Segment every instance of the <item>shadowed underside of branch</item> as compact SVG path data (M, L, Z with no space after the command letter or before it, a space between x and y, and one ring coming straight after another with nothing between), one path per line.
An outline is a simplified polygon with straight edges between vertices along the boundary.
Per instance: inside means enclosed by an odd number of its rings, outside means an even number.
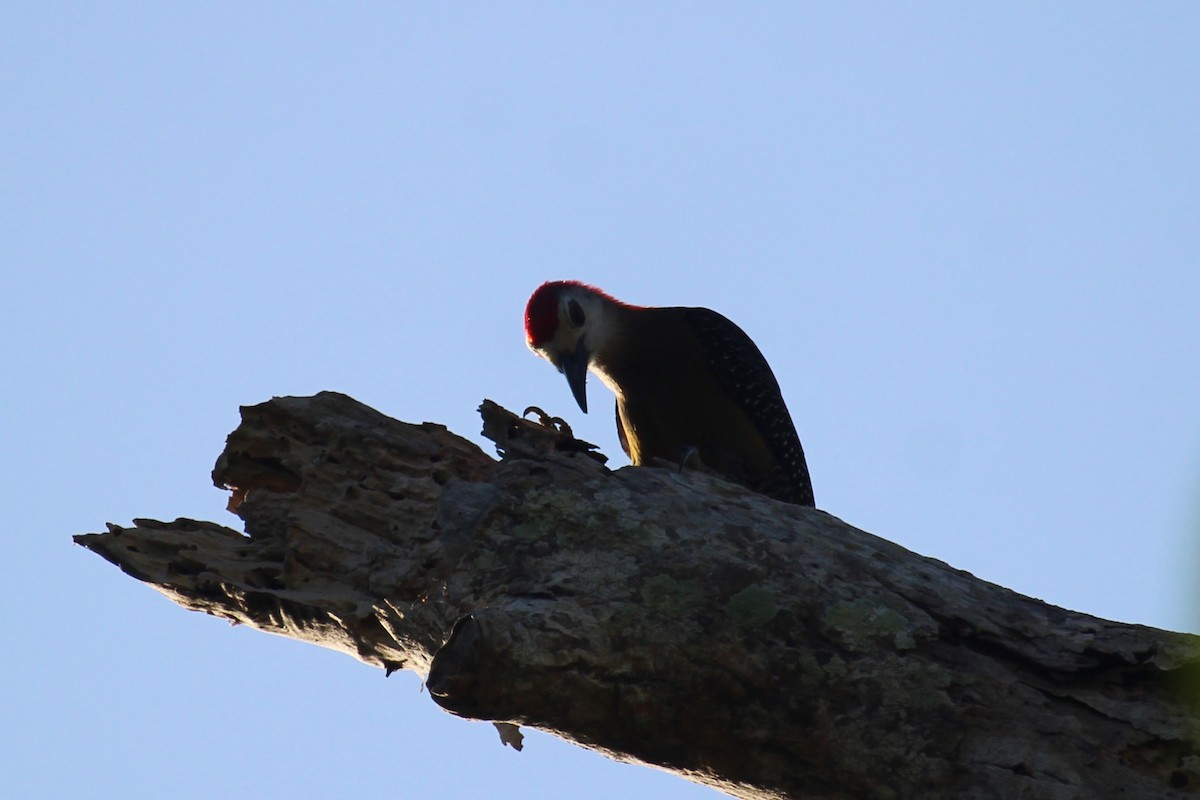
M144 520L75 539L183 606L345 652L373 666L417 671L440 706L461 716L540 728L617 758L654 764L741 797L1167 798L1200 794L1199 645L1194 637L1108 621L1043 604L877 538L818 510L781 504L699 472L649 468L606 469L587 445L484 402L485 433L505 455L499 463L440 425L400 423L337 393L246 406L214 470L214 483L232 490L230 507L244 520L246 534L210 522Z

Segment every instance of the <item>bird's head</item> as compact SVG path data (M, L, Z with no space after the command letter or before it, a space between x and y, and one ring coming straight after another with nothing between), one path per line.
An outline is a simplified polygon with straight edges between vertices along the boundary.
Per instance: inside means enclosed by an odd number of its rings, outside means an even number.
M582 410L587 411L586 385L587 371L608 337L611 309L622 304L598 289L576 281L551 281L543 284L530 296L525 312L526 343L534 353L546 359L565 375L574 397Z

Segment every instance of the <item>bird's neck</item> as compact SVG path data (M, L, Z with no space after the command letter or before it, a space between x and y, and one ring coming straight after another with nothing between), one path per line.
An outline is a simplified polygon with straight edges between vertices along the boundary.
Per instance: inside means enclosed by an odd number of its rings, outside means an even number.
M687 348L694 346L694 342L682 341L677 333L681 328L670 324L672 315L680 313L681 309L669 308L614 306L606 309L606 317L601 336L593 344L592 371L620 398L632 391L640 381L653 377L657 379L669 379L671 367Z

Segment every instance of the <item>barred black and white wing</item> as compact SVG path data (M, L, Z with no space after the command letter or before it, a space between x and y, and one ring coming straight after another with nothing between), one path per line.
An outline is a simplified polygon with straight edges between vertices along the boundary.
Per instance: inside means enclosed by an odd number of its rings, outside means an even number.
M726 392L738 402L762 437L778 466L777 473L768 477L758 491L780 500L806 506L815 505L811 480L802 446L776 379L768 363L755 343L740 327L717 312L704 308L689 308L684 310L685 319L692 327L705 352L712 371Z

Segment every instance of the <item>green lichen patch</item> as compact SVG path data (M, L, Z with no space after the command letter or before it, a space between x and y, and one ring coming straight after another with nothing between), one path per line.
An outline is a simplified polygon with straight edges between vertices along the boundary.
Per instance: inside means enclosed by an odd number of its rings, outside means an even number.
M666 575L658 575L644 581L641 590L641 598L646 608L659 613L670 615L678 615L686 609L703 601L704 594L698 581L691 579L679 581Z
M761 627L771 620L780 611L773 592L758 584L751 584L732 596L726 605L726 613L737 626L745 628Z
M474 565L477 570L484 571L491 571L497 566L498 560L495 554L490 551L482 551L475 558Z
M576 549L591 549L602 543L606 547L647 547L663 537L660 530L646 525L641 516L631 509L623 496L616 492L598 492L595 503L581 503L578 492L559 489L545 489L528 492L522 499L519 510L513 514L522 521L512 527L513 536L524 543L553 538L561 546Z
M627 632L636 627L643 621L644 617L641 607L633 603L615 603L609 621L609 626L612 631Z
M825 623L835 630L848 645L855 649L863 649L872 639L883 638L890 639L897 650L908 650L917 647L908 620L894 608L865 599L857 599L849 601L841 601L830 608L825 616Z
M656 527L647 525L645 521L645 512L634 507L627 492L615 490L599 490L595 496L595 505L605 510L603 515L594 518L603 528L610 532L622 542L644 547L649 546L662 538L662 532Z
M524 520L512 527L512 535L520 541L529 542L552 537L582 537L590 521L579 507L577 494L562 490L530 491L522 500L519 517Z

